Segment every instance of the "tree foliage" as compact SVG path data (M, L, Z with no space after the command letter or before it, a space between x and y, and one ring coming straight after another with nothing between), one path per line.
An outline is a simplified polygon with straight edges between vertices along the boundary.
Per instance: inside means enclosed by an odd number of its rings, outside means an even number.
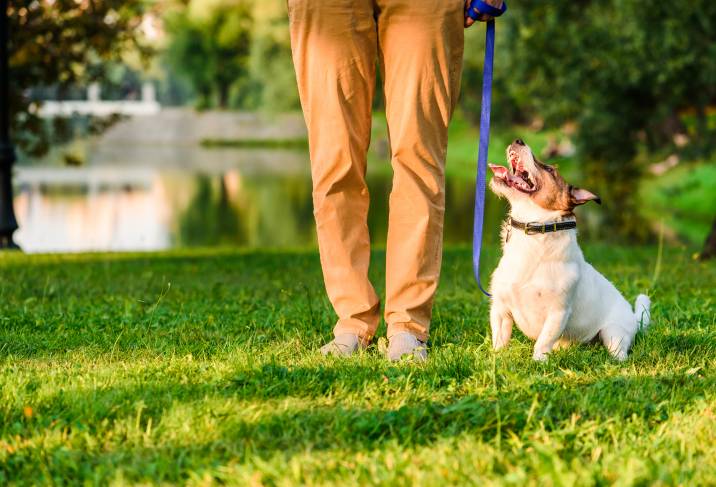
M716 31L716 3L709 0L669 2L655 0L583 1L556 0L549 2L525 1L509 19L505 50L510 93L521 91L520 98L526 109L539 114L552 123L573 119L580 124L580 144L586 156L624 161L634 157L639 142L645 142L650 150L660 149L673 143L670 137L676 132L686 130L677 119L685 113L694 113L700 121L690 133L697 144L708 142L710 133L705 120L705 108L716 100L716 44L713 36Z
M243 101L245 106L252 109L268 109L275 111L296 110L299 105L295 74L292 63L286 4L285 0L263 0L259 2L254 2L253 8L254 24L252 31L253 42L251 47L249 76L251 81L251 92Z
M58 118L51 127L33 113L33 101L28 95L28 88L51 86L57 87L60 95L74 85L82 84L102 78L109 61L117 61L127 49L135 49L147 55L148 49L140 43L140 26L145 6L140 0L89 0L80 2L73 0L38 0L31 2L11 0L9 4L10 37L9 44L11 83L11 109L15 142L26 152L32 155L40 155L46 152L54 137L61 137L68 130L66 122Z
M167 54L168 64L190 82L200 107L208 108L216 106L223 108L266 109L276 110L295 109L298 105L293 71L291 67L290 49L285 4L280 0L265 0L261 2L250 2L246 0L191 0L184 6L168 17L167 26L171 38Z
M551 0L526 0L511 4L507 15L499 19L493 112L496 120L508 123L542 120L549 127L573 124L585 182L602 196L611 225L634 237L644 238L649 229L636 219L635 197L645 154L677 154L687 158L705 157L714 151L716 128L707 116L707 108L716 104L716 2L705 0L665 2L654 0ZM165 0L158 3L174 8L166 16L169 66L189 81L201 106L281 110L299 108L291 60L285 0ZM146 7L141 0L40 0L28 3L11 0L11 60L15 138L28 152L41 153L47 146L47 133L62 133L61 125L51 130L29 110L31 100L24 96L27 87L56 85L61 89L104 76L109 61L118 59L125 49L138 47L138 27ZM466 114L478 114L484 30L477 27L468 30L462 101Z
M666 2L655 0L627 0L593 1L555 0L547 2L533 0L514 4L509 14L499 20L498 65L496 87L496 103L508 116L526 118L540 116L548 125L556 126L569 121L576 122L579 153L583 157L586 177L603 195L615 224L634 236L644 236L643 227L630 218L638 213L633 206L640 166L637 161L640 152L679 151L687 157L704 156L714 150L715 128L707 123L706 108L716 102L716 45L713 35L716 30L716 2L709 0ZM685 147L676 147L674 136L677 132L687 136L690 143Z
M248 60L251 43L252 16L249 4L243 0L228 0L211 4L199 1L192 1L188 5L169 16L166 23L171 39L167 55L170 66L189 81L199 98L199 105L206 107L217 105L223 108L228 108L232 86L245 80L248 72Z

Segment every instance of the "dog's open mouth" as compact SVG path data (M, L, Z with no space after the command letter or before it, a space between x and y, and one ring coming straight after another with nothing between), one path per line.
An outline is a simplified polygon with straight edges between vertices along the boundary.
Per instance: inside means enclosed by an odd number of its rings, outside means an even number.
M530 175L525 169L518 154L514 151L509 151L508 160L510 165L510 169L499 165L489 164L489 166L496 178L503 183L522 192L529 193L534 192L536 188L534 182L530 179Z

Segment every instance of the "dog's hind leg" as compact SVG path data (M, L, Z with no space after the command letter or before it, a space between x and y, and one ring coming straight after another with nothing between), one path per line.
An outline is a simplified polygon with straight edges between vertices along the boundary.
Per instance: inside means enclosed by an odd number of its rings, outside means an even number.
M611 324L606 326L600 330L599 335L602 342L614 358L620 361L624 361L626 359L635 335L639 325L635 322L626 326Z
M574 343L574 342L564 336L563 336L554 344L553 349L554 351L567 349L568 348L575 344Z
M499 298L494 297L490 310L490 319L493 349L498 350L505 347L508 343L511 337L513 324L513 319L508 309L507 309Z
M650 322L651 315L650 310L651 302L648 296L641 294L636 298L634 309L634 314L638 324L639 329L644 330L649 326Z
M620 317L611 324L608 324L600 330L599 337L609 351L618 361L624 361L627 357L635 336L639 330L645 330L648 326L650 322L650 301L648 297L642 294L637 297L634 308L633 314L625 310Z

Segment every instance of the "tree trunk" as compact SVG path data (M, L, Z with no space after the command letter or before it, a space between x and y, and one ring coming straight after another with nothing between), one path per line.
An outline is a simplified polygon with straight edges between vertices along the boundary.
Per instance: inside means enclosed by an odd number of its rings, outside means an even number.
M716 218L715 218L710 232L705 242L704 247L700 255L700 260L706 260L712 258L716 256Z
M697 105L696 116L696 126L698 137L698 148L700 155L704 157L707 156L710 144L708 140L708 118L705 103ZM713 231L711 233L713 236Z
M219 108L223 109L227 109L229 104L230 84L226 83L219 83Z

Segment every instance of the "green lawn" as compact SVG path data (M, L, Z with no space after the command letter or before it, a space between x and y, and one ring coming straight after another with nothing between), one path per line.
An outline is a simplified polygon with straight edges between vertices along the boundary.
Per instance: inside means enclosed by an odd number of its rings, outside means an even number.
M0 255L0 484L165 483L261 485L334 484L440 485L444 484L579 485L714 485L716 481L716 290L716 265L693 262L690 250L667 249L656 284L651 286L656 250L590 246L585 254L630 298L648 289L654 301L652 329L638 339L627 363L613 362L601 346L584 346L557 353L545 364L531 362L531 344L519 333L509 349L497 354L490 351L486 301L475 291L468 249L449 249L445 255L443 278L435 310L431 354L428 363L388 365L373 346L360 357L344 361L317 356L316 349L330 334L333 316L323 293L317 255L311 251L288 253L246 253L231 250L138 254L60 256ZM384 254L375 252L374 281L382 284Z
M641 200L648 203L643 206L647 217L654 221L663 220L666 225L679 235L694 243L702 243L710 231L716 212L716 164L709 162L683 164L660 177L649 177L642 183Z

